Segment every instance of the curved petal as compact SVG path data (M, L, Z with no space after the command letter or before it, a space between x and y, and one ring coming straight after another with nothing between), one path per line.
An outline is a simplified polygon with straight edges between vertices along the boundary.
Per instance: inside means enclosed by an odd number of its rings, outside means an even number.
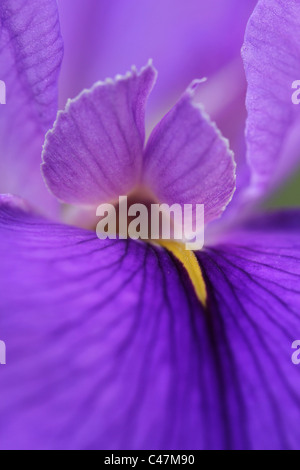
M101 77L112 76L132 64L142 65L148 57L152 58L160 73L160 78L149 103L150 119L154 123L176 102L178 97L195 76L213 76L233 61L240 60L240 50L243 40L246 23L255 5L256 0L201 0L166 0L162 1L156 0L117 0L113 2L106 0L64 0L59 2L59 7L62 29L66 51L62 72L61 102L64 107L67 98L76 96L83 88L87 88ZM222 80L222 94L219 106L230 93L232 82ZM220 86L211 97L214 103Z
M300 431L298 424L300 417L300 381L299 370L292 362L292 343L300 338L300 291L299 287L300 273L300 246L299 242L300 228L300 211L292 211L262 216L248 223L246 227L229 236L217 246L208 248L197 256L206 274L210 301L209 307L211 316L212 328L218 337L216 344L216 353L220 359L220 368L223 372L225 381L224 398L231 422L230 437L235 440L235 433L239 433L243 448L260 449L299 449ZM231 393L228 386L230 378L236 397L235 407L231 401Z
M166 252L147 243L100 241L90 232L54 224L36 218L7 198L2 202L0 216L1 260L0 277L3 290L0 299L0 331L7 348L7 364L0 369L0 448L100 448L109 449L135 448L196 447L206 438L197 432L201 427L201 415L194 416L194 407L203 406L193 387L189 390L189 379L196 387L200 379L194 372L198 360L194 353L199 350L204 358L206 338L197 346L192 324L204 322L204 317L188 280L184 278L180 266L175 265ZM6 248L10 239L10 251ZM201 373L204 382L205 369Z
M144 183L150 187L160 201L170 204L177 203L182 204L204 204L205 210L205 222L207 223L219 217L231 199L235 188L235 165L233 155L229 148L228 143L221 135L216 126L212 123L199 105L193 102L194 93L199 81L194 81L186 91L179 101L154 129L146 146L143 173Z
M295 226L289 235L287 219L273 240L269 233L260 233L255 245L252 232L248 229L245 237L199 254L209 289L209 310L203 311L181 265L165 251L146 243L118 241L100 241L90 232L47 222L27 213L18 201L2 198L0 217L1 260L0 275L2 285L0 331L7 348L7 365L1 366L0 447L30 449L203 449L296 448L299 444L299 371L291 362L291 342L299 338L299 266L296 260L299 255ZM270 226L275 230L274 217Z
M14 192L27 198L37 207L47 208L47 204L54 204L55 200L48 193L41 178L40 169L41 152L45 133L54 122L57 108L57 80L63 53L63 46L60 32L56 0L37 0L26 2L19 0L2 0L0 7L0 61L1 79L6 83L6 105L0 108L0 188L2 192Z
M154 82L156 75L153 65L149 64L139 72L134 68L124 76L117 76L114 81L109 79L104 82L98 82L89 90L85 90L75 99L69 101L64 112L60 112L53 128L47 135L43 153L43 161L42 170L48 186L57 197L65 202L72 203L96 205L102 202L112 200L128 193L138 181L140 174L145 133L144 126L146 101Z
M297 131L299 145L300 108L292 103L292 83L300 77L300 39L299 35L300 21L300 4L298 0L259 0L247 26L244 44L242 52L248 84L247 98L246 102L248 113L246 132L248 160L252 170L252 189L260 192L266 189L272 179L278 180L278 168L279 164L281 177L287 173L286 169L291 167L291 163L295 164L295 153L291 148L290 138L296 139L290 135L295 124L299 127ZM300 162L299 153L297 153L298 163Z

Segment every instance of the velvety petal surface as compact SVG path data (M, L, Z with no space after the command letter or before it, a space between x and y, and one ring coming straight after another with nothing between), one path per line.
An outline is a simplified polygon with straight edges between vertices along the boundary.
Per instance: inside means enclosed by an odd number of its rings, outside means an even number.
M51 191L60 199L66 202L92 205L118 198L121 195L126 195L139 181L142 163L142 155L145 133L145 107L147 98L155 80L156 74L153 65L149 64L138 72L135 68L124 76L117 76L114 80L108 79L104 82L98 82L89 90L85 90L75 99L69 101L64 112L60 112L52 130L47 134L43 154L43 161L42 170L47 184Z
M246 102L248 113L246 132L248 151L248 160L252 170L252 189L261 191L265 189L275 177L278 181L278 168L280 164L280 175L284 176L297 159L300 164L300 155L290 148L291 144L290 139L295 139L295 135L291 136L292 131L298 135L297 145L299 149L300 108L292 103L292 83L300 77L300 2L296 0L259 0L247 26L244 44L242 52L248 84L247 98ZM296 124L298 130L292 130Z
M299 265L298 224L289 232L287 219L275 237L248 229L244 236L199 254L209 292L208 311L203 311L182 266L164 250L145 243L120 241L98 241L92 232L50 223L32 216L21 202L2 197L0 216L1 261L0 336L7 346L7 364L0 367L0 448L132 449L287 448L299 446L299 370L291 362L291 342L299 337ZM274 232L278 223L274 218L270 226Z
M216 125L211 122L202 108L192 100L199 81L194 81L177 103L153 130L146 147L144 161L143 178L144 184L150 187L160 201L170 204L177 203L182 204L204 204L205 212L205 221L209 222L219 217L231 199L235 188L235 165L233 154L230 150L228 142L222 136Z
M40 173L40 161L45 132L52 126L55 119L57 107L57 80L63 53L63 47L60 31L56 0L35 0L25 2L21 0L2 0L0 7L0 79L6 83L6 104L0 106L0 188L1 192L13 192L23 196L32 202L35 206L46 210L54 201L45 188Z
M299 209L295 211L263 214L229 236L216 246L208 248L197 256L206 274L206 279L210 295L210 316L214 333L217 339L215 352L219 359L219 368L223 375L222 383L224 411L228 416L229 427L227 437L234 442L237 437L242 448L275 449L299 449L300 435L299 423L300 415L300 381L299 368L292 363L292 343L300 338L300 291L299 287L300 271L300 216ZM233 392L236 398L235 404L231 401Z
M100 448L104 449L194 447L203 445L206 438L202 433L202 417L200 411L203 399L206 404L212 399L204 390L198 389L200 380L206 386L207 364L198 375L199 358L204 358L209 350L209 340L204 337L198 345L197 328L204 332L205 317L188 280L181 269L165 251L145 243L118 241L99 241L92 232L48 223L32 216L7 198L2 205L0 219L1 257L0 278L2 289L0 304L0 335L7 345L7 365L0 367L0 448Z

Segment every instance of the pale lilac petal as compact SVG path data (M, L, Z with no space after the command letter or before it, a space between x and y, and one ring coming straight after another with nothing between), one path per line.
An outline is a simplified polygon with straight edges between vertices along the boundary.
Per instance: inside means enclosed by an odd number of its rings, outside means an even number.
M154 129L149 139L145 152L143 176L144 184L150 187L160 201L170 204L177 203L182 204L204 204L206 223L218 218L231 200L235 187L235 165L233 155L229 148L228 143L198 104L193 102L193 95L199 81L194 81L179 101Z
M60 112L53 128L47 135L43 153L43 161L42 170L47 184L52 192L60 199L66 202L92 205L117 198L121 195L126 195L139 181L142 163L142 156L145 134L144 125L146 100L155 80L156 74L152 65L148 65L139 72L134 68L124 76L117 76L115 80L108 79L104 82L98 82L89 90L85 90L76 99L69 101L64 112Z
M240 59L240 54L246 23L256 3L256 0L210 0L203 1L195 0L142 0L113 0L62 0L58 2L66 52L62 70L61 91L61 102L63 107L68 98L76 96L83 88L89 87L101 77L112 76L127 68L129 64L143 65L150 56L161 74L149 106L149 117L152 123L156 121L176 102L177 98L194 78L205 76L212 77L232 62ZM220 107L231 91L232 83L228 81L215 91L222 92L222 98L218 103Z
M65 44L65 56L62 68L60 92L61 107L65 106L67 98L76 96L83 88L88 87L101 77L112 76L127 68L129 64L143 65L150 56L159 71L159 79L152 94L147 108L146 129L150 130L176 102L187 86L196 77L208 77L207 83L201 89L200 99L209 115L217 124L223 135L228 138L237 162L237 185L239 184L240 162L244 157L245 94L246 82L240 51L243 41L246 23L256 4L256 0L190 0L186 1L180 0L113 0L61 0L59 4L61 26Z
M258 4L248 23L242 52L248 84L247 98L246 102L248 113L246 136L248 148L248 160L252 170L252 190L264 191L276 176L278 181L278 165L282 176L286 174L284 167L291 167L290 157L295 164L295 155L287 151L289 135L293 125L297 122L299 136L300 116L300 108L292 103L292 83L300 77L300 4L298 0L259 0Z
M55 119L57 107L57 80L63 52L63 48L59 25L56 0L36 0L28 2L21 0L2 0L0 7L0 66L1 74L0 79L6 83L6 104L0 107L0 191L5 192L13 192L26 197L37 207L46 210L54 201L45 188L40 173L40 165L42 146L45 133L52 125Z

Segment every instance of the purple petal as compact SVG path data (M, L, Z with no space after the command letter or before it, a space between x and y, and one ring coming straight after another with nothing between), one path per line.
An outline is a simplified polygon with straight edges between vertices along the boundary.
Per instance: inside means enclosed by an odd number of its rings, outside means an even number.
M198 342L196 330L204 331L205 317L183 269L163 250L146 243L101 241L91 232L49 223L26 213L15 203L5 200L2 204L0 214L0 277L3 290L0 299L0 331L7 348L7 365L1 366L0 383L1 390L0 411L0 448L78 448L82 449L103 448L195 448L204 444L202 405L212 400L205 386L206 366L198 373L200 362L209 351L209 340L204 337ZM199 388L203 380L203 391Z
M291 0L260 0L251 17L247 27L243 49L243 56L248 84L247 101L248 116L246 134L248 149L248 160L252 170L252 189L264 190L273 178L278 178L276 171L280 164L280 175L287 174L283 167L291 167L290 157L295 164L295 157L291 152L289 140L293 124L300 125L300 109L292 103L292 84L300 75L300 40L299 36L300 20L300 6L299 1ZM299 147L299 133L297 130ZM297 155L299 164L299 153Z
M46 204L54 200L48 193L44 186L40 173L40 163L42 147L45 133L54 122L57 108L57 80L63 53L63 48L58 19L56 0L35 0L28 2L21 0L2 0L0 8L0 23L1 27L0 46L0 60L1 80L5 81L7 94L5 106L1 106L0 113L0 188L2 192L14 192L24 196L37 206L45 209Z
M205 221L209 222L220 216L232 197L235 187L235 165L232 153L229 149L227 141L223 138L217 128L209 119L200 106L193 102L194 92L199 82L195 81L190 86L179 101L154 129L150 137L145 151L144 168L144 183L149 186L161 202L187 204L204 204L205 210Z
M243 448L258 449L299 449L300 435L299 423L300 417L300 381L299 370L291 361L292 351L291 346L294 341L300 338L300 293L299 285L300 275L300 247L299 243L300 227L300 211L292 211L268 215L265 214L230 236L217 246L208 248L197 256L206 273L210 299L209 309L212 328L217 337L215 354L219 359L220 377L222 381L224 409L230 423L228 434L229 445L239 440L239 445Z
M1 367L0 448L45 449L202 449L297 448L299 444L299 370L291 362L291 342L300 338L299 323L299 224L296 230L293 213L292 232L288 231L288 216L275 237L254 227L243 232L244 236L199 254L209 289L209 311L203 311L180 264L165 251L145 243L100 241L90 232L46 222L25 212L19 202L6 198L2 201L0 217L1 338L7 345L7 364ZM275 231L276 222L273 216L269 229Z
M52 131L47 134L43 155L44 163L42 167L47 184L53 193L60 199L68 203L91 204L97 204L117 198L128 193L138 183L140 176L145 133L144 126L146 101L157 74L151 65L147 65L138 73L135 68L123 77L119 76L113 81L109 79L104 82L97 82L91 90L86 90L74 100L69 101L65 111L60 113Z
M85 87L89 87L101 77L113 76L121 70L126 70L129 64L143 64L148 57L152 58L159 72L159 78L147 107L146 130L151 129L176 102L187 86L196 77L208 77L208 81L201 89L200 99L209 115L215 121L222 132L229 140L238 165L237 184L244 183L244 177L239 175L241 167L240 161L245 156L244 129L246 116L245 107L246 78L240 53L247 21L257 2L256 0L212 0L208 1L190 0L186 2L179 0L166 0L162 2L150 0L117 0L113 2L105 0L65 0L59 3L61 26L65 44L65 54L60 83L61 106L64 107L67 98L75 96Z
M197 76L212 76L232 62L240 59L240 52L246 23L255 5L256 0L212 0L208 1L190 0L186 3L179 0L166 0L162 2L150 0L117 0L113 2L106 0L64 0L58 3L66 51L62 74L62 102L64 107L67 98L75 96L85 87L89 87L100 77L113 76L121 70L125 70L132 63L141 65L151 56L159 71L160 77L152 97L149 110L152 122L157 120L172 106L188 84ZM222 81L222 91L227 98L231 89L232 83Z

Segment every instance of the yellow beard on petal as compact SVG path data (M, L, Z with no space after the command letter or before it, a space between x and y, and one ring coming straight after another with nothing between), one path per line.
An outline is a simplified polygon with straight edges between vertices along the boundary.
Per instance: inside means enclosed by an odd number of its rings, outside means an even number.
M205 307L207 306L207 292L205 283L202 272L197 259L193 251L187 250L185 249L185 245L182 243L170 240L155 240L155 243L163 247L169 251L182 263L186 270L194 287L197 296L202 305Z

